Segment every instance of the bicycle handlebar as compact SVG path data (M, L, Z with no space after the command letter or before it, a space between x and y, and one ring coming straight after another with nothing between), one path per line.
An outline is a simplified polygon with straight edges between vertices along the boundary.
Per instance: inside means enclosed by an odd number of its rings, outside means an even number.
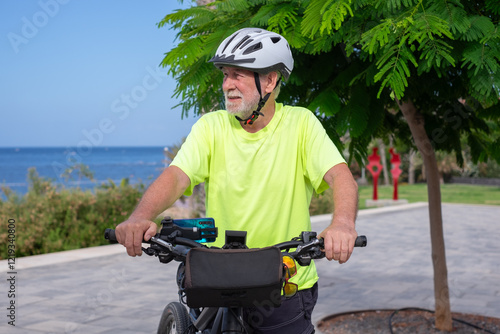
M192 248L205 247L204 245L190 239L184 238L176 235L175 240L175 244L180 245L187 246ZM104 238L109 241L110 244L114 244L118 243L114 229L107 228L106 230L105 228ZM167 243L158 232L154 237L150 238L154 240L155 243L159 243L163 242ZM143 240L143 243L146 243L150 244L152 240L148 241ZM163 243L162 246L166 247Z
M281 250L291 248L296 248L299 246L304 244L304 242L302 241L295 241L291 240L293 241L288 241L274 245L277 247L281 249ZM356 237L354 247L366 247L367 245L367 237L363 235ZM324 247L323 240L324 239L316 239L321 241L319 245L322 249Z
M359 236L358 236L355 241L354 247L366 247L367 245L367 237L363 235Z
M184 238L180 237L175 237L176 244L197 248L195 247L202 247L202 244L196 242L189 239ZM274 245L282 250L289 248L295 248L303 244L303 241L287 241L282 243ZM114 244L118 243L114 229L107 228L105 229L104 238L109 241L110 244ZM356 238L354 247L367 247L367 236L361 235ZM161 237L158 233L155 237L161 240ZM151 243L148 241L143 241L143 243ZM321 247L323 247L323 242L321 241ZM323 239L318 239L319 240Z
M109 241L110 244L114 244L118 243L117 239L116 238L115 230L114 229L106 228L104 234L104 238Z
M184 238L177 233L168 236L164 236L158 233L148 241L142 241L152 245L148 248L143 248L146 254L151 256L156 255L162 263L167 263L173 260L180 261L185 260L188 251L192 248L198 248L200 247L209 248L205 245L197 242L190 239ZM309 265L311 259L319 259L325 256L324 252L320 250L324 248L323 239L316 239L316 232L303 232L300 239L292 240L273 245L283 251L293 248L296 250L288 253L302 265ZM105 239L109 240L110 243L117 243L116 235L114 229L106 229L104 235ZM357 237L354 247L365 247L367 244L367 237L362 235Z

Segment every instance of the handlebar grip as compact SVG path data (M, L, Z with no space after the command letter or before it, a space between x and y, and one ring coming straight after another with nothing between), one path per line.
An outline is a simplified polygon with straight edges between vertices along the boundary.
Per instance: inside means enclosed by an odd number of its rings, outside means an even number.
M115 231L114 229L106 228L104 234L104 238L109 241L110 244L114 244L118 243L117 239L116 238Z
M367 245L367 237L363 235L356 237L354 248L355 247L366 247Z

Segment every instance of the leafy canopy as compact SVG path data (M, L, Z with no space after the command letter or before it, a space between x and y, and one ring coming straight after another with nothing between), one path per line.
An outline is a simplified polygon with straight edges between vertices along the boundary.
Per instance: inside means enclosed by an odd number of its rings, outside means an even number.
M472 157L476 161L493 157L500 162L499 98L500 76L500 4L495 0L470 1L444 0L222 0L203 6L195 6L166 15L158 26L170 25L177 30L178 45L166 54L162 64L177 81L174 95L180 98L183 116L191 112L198 114L223 107L220 89L223 76L208 62L223 39L240 28L252 26L260 27L280 33L288 40L294 54L295 68L280 95L282 102L306 106L315 112L336 144L342 147L340 136L349 135L351 140L349 145L350 159L355 158L360 161L367 156L367 147L372 138L390 135L411 144L408 126L393 101L412 101L424 116L427 132L436 150L454 151L461 162L462 145L460 140L464 135L473 152Z

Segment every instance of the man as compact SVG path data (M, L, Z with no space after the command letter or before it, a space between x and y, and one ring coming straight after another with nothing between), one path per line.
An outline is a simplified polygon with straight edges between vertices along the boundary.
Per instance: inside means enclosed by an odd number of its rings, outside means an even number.
M141 240L147 240L156 233L157 227L151 220L172 204L183 194L190 195L195 185L205 181L207 215L214 218L222 236L226 229L248 231L247 244L250 248L263 247L288 240L299 235L301 231L311 230L309 207L313 189L319 193L332 187L335 210L331 224L319 235L324 238L326 258L343 263L349 259L356 239L355 222L357 210L357 186L344 160L313 113L305 108L286 106L275 102L282 80L287 80L293 68L293 58L287 41L279 34L256 28L245 28L234 33L222 42L211 62L222 71L224 78L222 87L227 109L206 114L197 122L174 160L148 189L130 218L116 228L117 240L125 246L130 256L141 255ZM297 275L291 280L299 285L299 295L284 301L259 327L258 331L273 333L310 333L315 331L311 321L311 314L317 298L317 278L316 268L313 262L309 267L300 267ZM217 246L222 246L223 238L219 238Z

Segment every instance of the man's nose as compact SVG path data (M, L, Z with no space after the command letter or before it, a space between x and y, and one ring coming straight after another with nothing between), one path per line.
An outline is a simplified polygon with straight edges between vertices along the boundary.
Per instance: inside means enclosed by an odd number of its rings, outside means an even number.
M224 78L222 86L223 90L224 91L225 91L236 88L235 87L235 80L234 80L228 76Z

